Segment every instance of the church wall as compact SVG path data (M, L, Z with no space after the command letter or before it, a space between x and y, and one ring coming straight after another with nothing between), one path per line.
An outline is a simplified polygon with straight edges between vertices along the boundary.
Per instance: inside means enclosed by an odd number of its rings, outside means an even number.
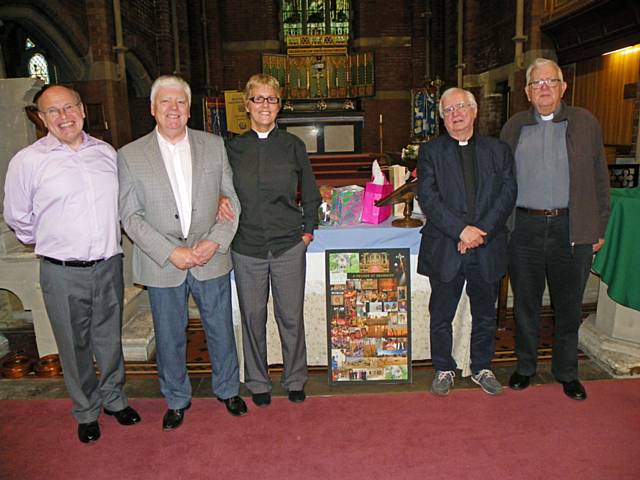
M379 116L383 114L384 150L398 152L410 141L410 91L414 83L412 68L413 41L412 2L407 0L394 2L379 0L372 1L354 0L352 4L354 18L353 27L353 51L373 51L376 64L375 69L375 96L361 101L365 114L365 125L363 133L363 150L371 152L379 151Z
M167 66L163 69L158 57L157 40L162 35L167 35L169 31L169 25L156 21L158 16L155 6L156 0L138 0L131 2L121 2L122 8L122 17L124 33L124 43L135 55L147 70L151 78L155 78L162 70L167 71ZM172 65L168 69L173 70ZM174 58L170 55L169 59Z
M224 90L242 88L250 75L261 70L262 52L285 52L280 42L279 0L261 1L258 9L252 0L193 0L176 2L180 64L175 66L171 0L130 0L121 2L125 46L146 73L146 86L160 74L178 72L189 81L197 101L204 93L219 94ZM410 141L410 93L412 88L422 87L437 76L443 81L443 89L456 85L456 35L457 1L433 0L352 0L352 51L374 51L376 65L376 95L361 101L366 123L363 135L363 151L379 150L379 114L384 115L384 149L397 152ZM60 72L64 81L95 82L82 88L107 105L108 123L115 128L112 140L116 146L147 132L154 123L148 112L148 92L129 81L128 101L117 78L112 0L23 0L19 6L51 22L52 27L73 46L74 61L83 67L71 75ZM496 135L506 116L529 107L524 92L524 70L514 66L514 45L516 0L488 0L481 2L465 0L464 5L464 85L476 94L479 105L478 132ZM524 0L525 65L539 55L553 56L552 44L539 29L544 6L542 1ZM430 79L426 78L425 10L428 6L431 12L430 31ZM506 97L497 92L497 85L506 81L511 89L509 101L510 111L505 115ZM119 122L127 103L132 121ZM0 8L17 5L14 1L0 0ZM634 123L634 145L637 138L637 114ZM43 35L42 29L34 29L34 35ZM205 51L207 55L209 80L206 73ZM205 23L202 17L203 3L206 14ZM30 19L25 26L34 25Z
M32 6L41 14L53 20L56 24L60 25L60 30L66 34L73 42L75 47L81 52L86 54L89 47L89 38L90 34L87 23L87 4L92 2L85 0L22 0L19 4L23 7ZM8 1L3 3L17 3Z
M482 2L466 1L464 16L464 53L465 74L473 74L483 72L513 62L515 48L512 38L515 34L516 10L516 0L486 0Z
M259 8L250 0L221 0L220 10L222 35L221 50L221 57L217 65L222 67L222 76L217 76L223 89L234 89L243 88L250 75L261 72L261 54L265 52L280 52L279 35L279 3L274 0L262 2Z

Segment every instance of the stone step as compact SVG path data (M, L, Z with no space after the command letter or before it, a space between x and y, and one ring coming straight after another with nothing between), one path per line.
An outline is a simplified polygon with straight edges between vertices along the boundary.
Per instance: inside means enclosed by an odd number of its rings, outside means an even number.
M148 296L146 290L140 287L134 286L125 287L122 338L123 353L125 361L149 361L153 356L155 352L155 335L152 318L148 302Z
M151 313L150 311L142 311L131 318L123 325L122 338L122 344L124 357L125 361L149 361L154 355L156 346L155 339L155 335Z
M4 357L10 351L9 342L7 338L1 333L0 334L0 358Z

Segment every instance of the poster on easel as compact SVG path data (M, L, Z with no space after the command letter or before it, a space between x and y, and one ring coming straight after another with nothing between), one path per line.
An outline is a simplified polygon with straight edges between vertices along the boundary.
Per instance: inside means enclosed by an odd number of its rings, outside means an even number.
M329 250L325 252L327 326L328 338L328 379L330 384L375 382L386 383L411 383L411 346L410 249L365 249Z

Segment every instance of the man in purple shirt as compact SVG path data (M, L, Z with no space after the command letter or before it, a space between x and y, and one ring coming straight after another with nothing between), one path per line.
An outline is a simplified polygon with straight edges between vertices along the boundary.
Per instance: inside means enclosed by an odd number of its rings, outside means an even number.
M10 162L5 182L4 220L15 232L19 240L27 244L35 244L35 253L41 257L40 280L44 301L58 348L64 373L64 381L73 403L73 414L78 422L78 436L82 443L96 442L100 436L98 418L101 408L123 425L132 425L140 421L140 416L129 405L123 390L125 376L121 340L123 300L122 255L118 210L118 186L116 154L111 146L82 132L85 115L80 95L68 86L46 86L35 98L40 117L49 131L48 135L17 153ZM97 377L93 362L94 356L101 375Z

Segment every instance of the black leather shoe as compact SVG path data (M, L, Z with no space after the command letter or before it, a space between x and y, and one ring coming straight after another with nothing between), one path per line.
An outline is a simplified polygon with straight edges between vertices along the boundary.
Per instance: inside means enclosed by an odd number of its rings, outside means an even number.
M100 437L101 434L99 425L97 421L86 423L78 423L78 434L79 440L83 443L91 443L97 441Z
M238 396L236 396L225 399L218 398L219 401L224 403L228 412L234 416L242 416L246 415L248 410L246 404L242 398Z
M104 409L105 414L111 416L115 417L119 424L126 426L132 425L140 422L141 420L140 416L134 409L128 406L122 410L116 411L112 411L105 408Z
M587 396L586 391L583 386L579 380L573 380L569 382L561 382L563 386L564 393L570 398L576 400L586 400Z
M289 391L288 396L289 401L296 403L300 403L305 401L306 397L304 390L291 390L293 391Z
M176 429L182 424L184 417L185 411L189 409L191 405L190 401L186 407L178 409L168 409L166 413L163 418L163 430L168 431Z
M530 380L531 376L522 375L515 371L512 375L509 380L509 388L516 390L523 390L527 388L530 384Z
M269 392L264 392L262 393L252 394L252 400L255 405L259 407L265 407L271 404L271 393Z

